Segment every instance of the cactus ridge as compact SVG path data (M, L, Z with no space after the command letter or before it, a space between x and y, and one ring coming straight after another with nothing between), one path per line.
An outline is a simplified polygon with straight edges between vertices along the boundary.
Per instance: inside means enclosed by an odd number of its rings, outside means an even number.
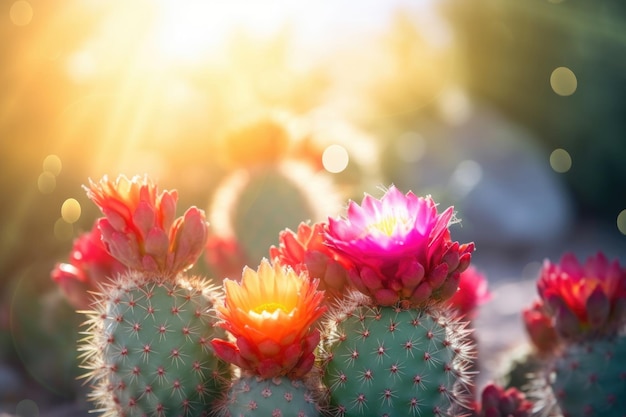
M175 283L170 280L154 281L134 272L130 272L104 288L100 302L89 316L87 334L93 335L82 340L84 367L90 371L84 376L95 385L91 398L106 416L207 416L207 408L226 388L230 375L229 366L213 355L210 340L217 336L223 337L222 330L213 326L215 319L210 313L215 297L205 282L195 279L183 281L181 276Z
M435 309L408 309L400 306L374 307L362 304L353 309L331 316L333 331L322 344L323 350L321 366L322 379L326 385L329 407L336 416L389 416L401 414L407 416L430 415L448 415L455 406L467 406L466 392L471 372L467 370L474 356L473 347L466 324Z
M278 377L270 379L264 379L254 376L244 376L235 381L219 406L217 414L222 417L316 417L320 415L314 394L302 380L292 380L287 377Z
M563 354L555 359L551 367L551 371L548 375L548 383L552 388L552 393L562 412L564 417L624 417L626 413L626 337L621 337L591 340L567 345L564 349Z

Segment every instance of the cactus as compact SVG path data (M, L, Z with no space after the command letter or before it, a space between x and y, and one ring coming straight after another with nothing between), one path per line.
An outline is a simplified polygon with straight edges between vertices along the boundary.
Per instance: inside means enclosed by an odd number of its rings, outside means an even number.
M221 320L217 324L230 332L231 340L215 338L212 342L216 355L238 366L243 374L233 385L218 407L223 417L254 416L318 416L319 412L312 392L305 387L304 382L315 361L314 351L320 341L320 331L312 326L327 308L322 305L323 293L317 290L318 280L309 278L306 272L296 273L290 268L271 264L264 258L257 271L245 267L240 283L228 279L224 280L225 297L223 303L218 303L216 309Z
M226 134L222 144L224 158L229 162L227 176L218 184L208 211L208 216L213 227L211 241L220 249L229 249L220 256L207 255L208 266L217 271L233 271L232 261L240 261L238 272L246 265L257 265L267 254L268 247L276 243L279 232L285 228L295 229L302 221L318 221L339 207L339 192L330 177L321 172L321 154L314 153L320 160L316 163L309 157L298 154L296 147L297 139L289 127L286 118L268 114L234 128Z
M236 381L231 389L226 403L222 412L225 417L250 417L254 416L263 417L316 417L320 414L313 394L301 380L293 380L284 376L269 379L265 379L253 376L246 376Z
M214 357L209 341L214 337L223 335L223 331L213 326L215 320L210 314L215 296L210 286L198 279L172 281L168 280L159 281L136 272L129 272L121 277L104 292L95 311L90 315L88 337L83 347L90 372L89 377L97 381L97 387L91 396L105 415L144 416L196 416L207 415L207 406L225 390L229 375L228 365Z
M564 417L623 417L626 413L626 337L616 337L570 344L565 347L563 354L555 359L551 367L551 371L548 375L550 385Z
M146 416L163 417L208 415L213 402L226 389L230 374L230 367L214 355L210 341L224 332L213 327L216 321L211 313L216 296L214 289L201 279L189 277L184 273L197 259L206 244L207 226L203 212L194 207L189 208L182 217L175 219L177 191L158 192L157 187L147 178L134 177L130 180L123 176L112 182L105 177L98 183L91 182L86 192L106 216L97 221L106 251L130 270L100 285L100 293L95 295L94 311L84 312L88 315L86 336L79 349L83 351L84 367L90 371L84 376L93 383L94 389L90 396L105 416Z
M327 326L332 330L324 346L325 358L321 364L322 378L327 387L330 406L334 413L341 416L381 416L396 415L399 411L407 415L449 415L457 411L454 406L467 407L466 396L471 374L468 370L474 358L473 343L468 337L467 323L460 323L448 301L457 292L461 274L468 268L474 243L460 244L451 240L448 227L453 218L453 207L439 213L431 197L422 198L410 193L404 194L392 186L379 201L366 194L361 206L353 202L348 205L346 218L330 219L324 233L326 245L343 259L356 292L341 303Z
M325 358L322 363L323 380L328 389L331 410L339 416L377 416L396 415L400 412L407 416L420 415L448 415L453 405L466 405L466 400L460 393L468 391L462 386L469 382L466 369L472 358L472 351L464 324L443 314L440 310L403 308L399 305L393 306L374 307L361 303L357 307L335 315L328 327L334 329L325 344Z
M294 229L304 220L318 221L330 211L339 206L335 190L331 182L321 175L314 173L308 165L291 162L281 162L280 164L264 165L234 171L218 187L213 198L213 204L209 211L209 217L215 234L235 238L246 259L253 264L258 264L262 258L267 256L267 250L271 245L276 243L279 232L286 227Z
M620 266L617 260L610 262L602 253L589 257L582 265L572 253L564 254L559 263L545 261L538 278L537 287L540 299L524 314L531 342L551 358L545 371L546 385L543 395L544 406L549 409L556 403L565 417L593 417L597 416L624 417L626 408L626 338L623 333L626 320L626 270Z

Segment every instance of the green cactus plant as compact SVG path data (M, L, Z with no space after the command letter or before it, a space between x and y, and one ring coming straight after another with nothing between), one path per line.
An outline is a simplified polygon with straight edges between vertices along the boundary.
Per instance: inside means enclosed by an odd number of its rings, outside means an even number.
M395 306L371 306L361 303L355 308L333 316L329 325L333 330L323 345L322 378L328 390L329 409L338 416L392 416L401 412L405 415L448 415L455 405L466 405L463 386L469 382L467 369L473 356L472 350L464 323L448 316L440 310L404 308L399 304Z
M626 412L626 337L617 337L569 344L564 349L561 355L555 358L551 366L548 376L548 382L564 417L623 417Z
M314 394L303 381L298 379L294 380L284 376L267 379L260 378L256 376L247 376L237 380L231 388L228 395L228 401L222 405L222 416L227 417L251 417L255 416L262 417L285 417L289 416L300 417L316 417L320 415Z
M86 376L94 388L90 396L105 416L138 417L191 417L208 415L214 400L223 394L231 377L230 366L215 356L211 344L211 339L224 333L215 326L217 319L211 314L217 293L208 283L185 273L201 254L207 239L207 225L203 211L190 207L182 217L175 218L177 191L158 192L157 187L147 178L135 177L130 180L120 175L114 183L105 177L98 183L91 182L87 191L89 196L100 208L105 216L97 221L106 251L127 267L129 271L118 274L109 281L99 282L100 292L94 295L93 311L87 311L87 334L80 347L83 352L84 367L88 369Z
M221 417L266 416L283 416L316 417L320 414L317 402L319 379L309 375L315 361L315 350L320 340L320 333L314 324L327 308L322 305L323 293L317 290L318 281L309 278L306 272L296 273L290 268L270 264L267 260L263 260L257 271L245 267L240 281L224 280L224 301L216 305L220 326L229 332L231 337L227 340L216 338L211 342L217 356L234 364L240 371L240 378L235 381L216 409Z
M546 260L540 271L537 286L540 300L524 313L524 317L531 340L538 350L549 356L548 365L544 371L545 379L544 389L537 393L548 413L561 412L564 417L623 417L626 412L626 337L623 329L626 318L626 271L617 260L610 261L600 252L581 263L572 252L565 254L557 264Z
M228 365L213 355L209 340L224 333L221 329L214 327L214 318L211 314L215 293L205 282L195 279L161 282L137 272L129 272L121 277L105 291L94 312L90 313L88 335L81 349L85 352L86 366L90 370L89 377L96 381L96 387L91 396L105 416L204 416L213 402L226 389L230 375Z
M214 234L218 236L235 237L247 261L252 264L258 264L267 254L268 247L276 243L279 232L286 227L294 229L304 220L319 221L328 213L339 207L336 191L331 182L321 175L313 172L307 165L294 162L283 162L278 164L262 165L246 169L242 168L231 173L218 188L213 198L213 203L208 213Z

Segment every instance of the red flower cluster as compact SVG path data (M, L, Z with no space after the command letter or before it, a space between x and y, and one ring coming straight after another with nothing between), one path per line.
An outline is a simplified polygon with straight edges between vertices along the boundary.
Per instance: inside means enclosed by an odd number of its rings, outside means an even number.
M614 334L623 326L626 319L626 270L620 266L617 260L609 262L602 252L590 257L582 265L572 253L563 256L559 264L554 264L546 260L540 273L537 285L539 295L543 303L545 312L553 319L554 326L558 334L565 339L573 339L598 335Z
M298 273L306 271L311 278L316 278L320 280L319 288L325 292L325 296L328 301L343 298L349 285L347 271L344 265L345 261L325 244L323 231L324 233L325 223L318 223L311 225L303 222L298 226L296 234L288 228L279 233L279 247L272 246L269 251L270 259L274 262L293 268Z
M79 310L89 309L91 301L89 293L99 292L99 286L106 281L127 270L126 266L120 262L108 253L101 239L101 232L95 224L91 231L82 234L74 241L68 263L58 263L51 272L51 277L59 286L69 303Z

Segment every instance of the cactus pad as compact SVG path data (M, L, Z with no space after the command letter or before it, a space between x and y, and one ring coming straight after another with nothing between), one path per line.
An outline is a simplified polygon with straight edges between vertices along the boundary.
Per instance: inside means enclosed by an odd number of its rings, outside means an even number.
M89 377L94 380L96 386L91 398L99 405L105 416L202 416L208 414L208 407L225 389L230 376L228 365L213 355L210 340L216 336L223 336L221 329L214 327L214 319L209 313L214 299L202 282L156 282L137 273L130 273L123 276L105 292L100 309L92 315L88 332L93 334L83 347L86 359L86 367L91 370Z
M472 359L472 350L465 325L435 310L404 309L400 307L372 307L361 305L346 314L336 316L334 330L325 349L327 358L323 362L322 378L328 390L330 406L336 416L390 416L447 415L452 406L465 402L459 388L466 383L467 373L466 369Z
M554 361L552 371L549 376L549 382L556 400L560 407L564 417L622 417L626 415L626 337L595 340L571 344L565 348L563 354Z
M263 379L252 376L250 377L243 377L235 382L229 392L225 402L222 406L220 415L227 417L315 417L320 415L312 393L301 380L292 380L286 377L280 377L269 379Z

